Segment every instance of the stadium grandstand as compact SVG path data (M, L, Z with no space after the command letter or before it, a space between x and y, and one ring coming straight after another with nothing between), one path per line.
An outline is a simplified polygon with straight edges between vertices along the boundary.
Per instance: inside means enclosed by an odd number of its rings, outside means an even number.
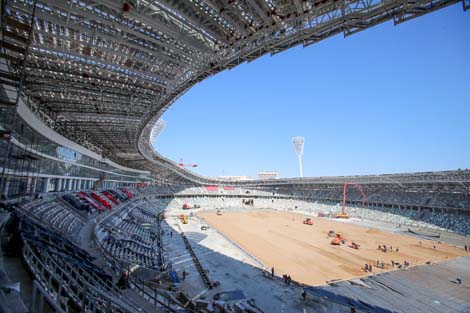
M470 9L469 0L375 1L302 0L280 1L248 0L244 1L100 0L1 0L0 75L0 312L399 312L470 312L470 170L352 176L265 179L259 180L211 178L195 174L155 151L151 144L165 126L161 115L186 91L205 78L267 54L274 54L298 45L308 46L338 34L351 35L383 22L401 23L451 5ZM310 262L287 263L271 254L278 249L296 248L305 254L314 253ZM263 241L263 228L280 243ZM337 271L322 267L322 263L338 263ZM300 233L290 233L297 220L303 227ZM328 238L334 226L339 244ZM348 242L341 235L366 239ZM261 231L246 238L251 230Z

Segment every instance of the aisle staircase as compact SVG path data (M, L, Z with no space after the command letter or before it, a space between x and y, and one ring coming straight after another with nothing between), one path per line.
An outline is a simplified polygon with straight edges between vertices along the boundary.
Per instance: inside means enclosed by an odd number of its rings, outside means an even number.
M203 281L205 286L211 290L214 286L212 282L211 282L207 274L203 268L192 247L183 231L182 233L181 231L181 235L183 239L185 245L192 258L195 265Z

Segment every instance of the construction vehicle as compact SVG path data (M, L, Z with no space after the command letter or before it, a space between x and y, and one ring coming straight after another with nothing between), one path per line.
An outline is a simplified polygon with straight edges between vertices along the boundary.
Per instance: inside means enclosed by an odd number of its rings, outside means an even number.
M303 224L309 225L313 225L313 219L311 218L306 218L303 222Z
M194 209L200 208L201 206L197 204L192 205L188 203L184 203L182 207L183 210Z
M354 249L359 250L360 246L360 245L354 242L351 242L351 244L352 245L348 246Z
M338 245L343 244L347 241L346 240L341 234L337 233L335 237L331 242L332 245Z
M188 216L183 214L179 216L181 217L180 218L183 224L187 224L188 222Z
M335 217L338 218L344 218L348 219L350 217L348 213L346 211L347 191L347 186L352 185L356 187L362 195L363 199L362 206L362 208L364 208L366 201L366 197L365 193L364 193L361 185L356 183L349 182L345 182L344 184L343 191L343 195L342 208L341 213L336 214Z

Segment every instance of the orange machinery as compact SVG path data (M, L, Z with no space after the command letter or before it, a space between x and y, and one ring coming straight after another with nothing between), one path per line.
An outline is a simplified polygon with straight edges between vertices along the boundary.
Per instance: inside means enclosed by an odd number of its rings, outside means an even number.
M336 236L331 242L332 245L340 245L340 244L345 242L346 240L341 234L337 233Z

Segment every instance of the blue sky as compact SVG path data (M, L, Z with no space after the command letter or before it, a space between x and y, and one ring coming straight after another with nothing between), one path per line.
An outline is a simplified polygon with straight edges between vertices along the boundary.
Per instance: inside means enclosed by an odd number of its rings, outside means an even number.
M291 138L299 135L305 137L304 176L319 176L408 172L453 169L470 167L470 13L463 11L461 3L396 26L388 22L346 38L339 35L306 48L296 47L274 56L266 56L216 75L196 85L175 103L163 116L168 125L156 142L157 151L176 161L183 159L185 163L197 163L196 173L209 176L232 175L256 176L259 171L276 170L284 177L298 177L298 164Z

